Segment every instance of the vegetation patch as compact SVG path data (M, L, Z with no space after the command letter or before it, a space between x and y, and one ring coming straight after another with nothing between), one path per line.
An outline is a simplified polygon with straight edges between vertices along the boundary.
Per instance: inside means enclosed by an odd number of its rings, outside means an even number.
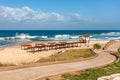
M62 61L66 61L80 59L81 60L85 58L90 57L96 54L90 49L74 49L72 50L67 50L63 52L61 52L57 54L50 56L46 58L41 58L36 62L41 62L39 63L45 62L49 62Z
M15 64L6 64L0 63L0 67L4 67L11 66L15 66Z
M99 77L106 76L111 74L120 73L120 60L119 62L111 64L108 65L103 67L91 69L86 70L82 71L79 72L79 75L77 74L78 75L69 73L64 74L61 76L63 79L64 80L95 80ZM116 52L118 53L114 53L120 56L120 52Z
M93 48L96 49L100 49L101 47L102 46L98 43L97 43L93 45Z
M118 53L120 53L120 46L118 49Z
M119 62L107 65L107 66L97 68L89 69L81 71L66 73L58 76L59 79L55 78L58 80L97 80L97 78L104 76L106 76L117 73L120 73L120 60ZM54 76L50 76L52 77L49 77L50 80L54 80ZM117 53L113 53L115 54L119 56L120 56L120 52L115 52ZM58 75L55 76L56 78L57 76Z

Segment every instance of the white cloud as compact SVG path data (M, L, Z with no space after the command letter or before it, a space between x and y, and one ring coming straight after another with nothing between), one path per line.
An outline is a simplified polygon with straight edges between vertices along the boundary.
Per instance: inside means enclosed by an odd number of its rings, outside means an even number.
M90 21L88 19L83 17L79 14L77 13L73 13L72 15L71 13L69 20L75 22L79 22Z
M0 6L0 19L4 20L15 21L32 21L30 20L37 21L52 21L50 20L55 21L59 21L63 20L64 17L63 16L59 14L54 12L50 13L47 13L36 10L34 10L28 7L17 8L13 8L2 6Z
M81 16L79 15L81 14L75 13L74 13L69 16L64 16L58 13L54 12L52 12L48 13L37 10L34 10L26 6L21 8L13 8L4 6L0 6L0 22L6 22L4 21L15 22L34 22L43 23L43 25L45 21L47 25L47 23L51 23L55 24L56 22L60 22L64 23L61 25L65 24L69 24L68 25L72 23L76 24L77 22L77 24L80 23L80 24L85 22L89 20L88 19Z

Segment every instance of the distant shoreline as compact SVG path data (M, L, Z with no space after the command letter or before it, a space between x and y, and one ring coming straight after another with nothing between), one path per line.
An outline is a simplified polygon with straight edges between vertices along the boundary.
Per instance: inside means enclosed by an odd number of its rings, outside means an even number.
M0 46L8 45L11 44L9 45L13 44L12 45L16 43L26 42L26 40L32 41L38 41L42 42L45 41L43 42L47 41L45 42L50 41L79 41L79 35L85 34L89 34L90 35L90 39L92 42L92 40L96 41L99 40L97 41L102 40L119 40L120 38L120 30L0 30ZM28 39L25 40L25 38L26 38ZM5 39L7 40L4 40Z

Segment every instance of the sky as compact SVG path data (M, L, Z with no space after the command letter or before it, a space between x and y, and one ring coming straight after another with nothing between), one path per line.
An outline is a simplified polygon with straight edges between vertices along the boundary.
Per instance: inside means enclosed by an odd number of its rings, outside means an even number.
M0 30L120 30L120 0L0 0Z

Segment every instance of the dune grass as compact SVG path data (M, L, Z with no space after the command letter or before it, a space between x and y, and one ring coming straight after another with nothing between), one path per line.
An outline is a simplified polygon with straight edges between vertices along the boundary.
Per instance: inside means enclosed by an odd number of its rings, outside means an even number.
M4 67L11 66L15 66L15 64L6 64L0 63L0 67Z
M56 77L60 78L56 80L97 80L97 78L104 76L106 76L117 73L120 73L120 60L119 62L107 65L107 66L97 68L89 69L81 71L66 73L61 75L57 75L54 77ZM113 53L120 57L120 52L115 52L117 53ZM47 79L52 80L53 80L54 76L53 77L50 77Z
M120 73L120 60L119 62L111 64L108 65L103 67L91 69L86 70L77 72L77 76L76 74L68 73L63 74L62 77L63 79L61 80L96 80L98 77L105 76L116 73ZM116 52L118 53L114 53L117 54L119 56L120 56L120 52Z
M80 59L81 60L85 58L90 57L96 54L90 49L74 49L72 50L66 50L68 51L57 53L59 54L52 55L46 58L41 58L36 62L41 63L51 62L60 61L66 61ZM5 64L0 62L0 67L14 66L16 65L14 64ZM24 65L29 63L23 63Z
M96 54L90 49L71 49L73 50L69 50L62 52L59 53L48 57L46 58L42 58L37 61L38 62L42 62L40 63L45 62L49 62L62 61L66 61L80 59L81 60L85 58L90 57Z

